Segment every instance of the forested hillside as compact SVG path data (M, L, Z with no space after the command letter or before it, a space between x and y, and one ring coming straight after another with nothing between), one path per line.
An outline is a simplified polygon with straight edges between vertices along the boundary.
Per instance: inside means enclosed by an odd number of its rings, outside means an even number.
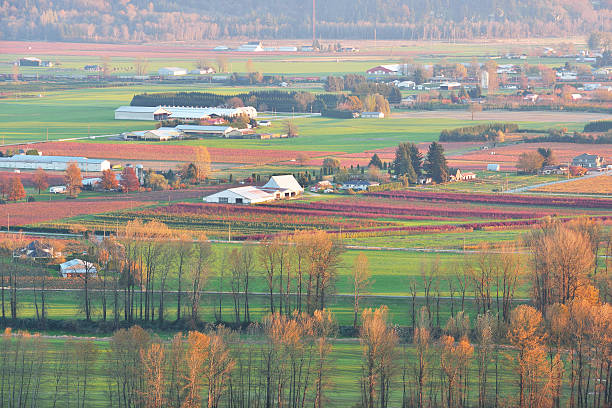
M1 0L0 5L0 40L111 41L193 40L229 38L273 39L290 38L309 38L311 34L312 4L299 0L175 0ZM336 0L317 2L317 36L323 39L373 39L375 30L378 39L466 39L483 37L554 36L583 33L598 29L605 30L612 26L612 0L439 0Z

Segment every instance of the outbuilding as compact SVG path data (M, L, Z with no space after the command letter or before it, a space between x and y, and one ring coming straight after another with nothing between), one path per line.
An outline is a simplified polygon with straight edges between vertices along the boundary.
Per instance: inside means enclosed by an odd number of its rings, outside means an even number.
M97 270L94 264L90 262L78 259L74 259L60 264L60 272L63 278L78 277L97 277Z
M265 191L254 186L244 186L240 187L227 189L211 195L204 198L204 201L208 203L229 204L253 204L273 201L278 198L278 194Z
M14 169L35 170L39 168L44 170L65 171L70 163L75 163L81 171L100 172L110 169L110 161L102 159L91 159L83 157L61 156L49 156L27 155L21 154L8 157L4 157L0 158L0 168Z
M385 116L383 112L362 112L361 115L362 118L384 118Z
M133 106L121 106L115 110L115 120L132 120L159 121L168 119L171 112L159 106L155 107Z
M500 165L498 164L487 164L487 171L491 171L498 172L500 171Z
M268 191L277 191L281 192L281 197L287 198L294 197L301 195L304 191L304 189L292 175L280 175L276 176L272 176L266 184L261 188Z
M178 76L188 75L187 74L187 70L183 68L175 67L163 67L158 70L158 74L163 77Z

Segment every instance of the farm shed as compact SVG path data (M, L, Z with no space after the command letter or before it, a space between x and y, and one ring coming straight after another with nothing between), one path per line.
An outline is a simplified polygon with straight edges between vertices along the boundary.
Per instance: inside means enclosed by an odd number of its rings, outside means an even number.
M365 73L372 75L402 75L402 70L400 64L391 64L389 65L381 65L368 69Z
M163 67L158 70L158 74L163 77L164 76L180 76L185 75L187 74L187 70L183 68L175 67Z
M226 138L233 136L240 136L243 134L238 130L228 126L212 126L190 125L177 125L176 129L189 136L218 136Z
M492 171L499 172L500 170L500 165L498 164L487 164L487 171Z
M385 117L384 113L380 112L362 112L361 115L362 118L383 118Z
M75 163L82 171L101 172L110 168L110 161L102 159L91 159L83 157L61 156L45 156L23 155L15 155L11 157L0 158L0 168L17 169L28 169L35 170L39 168L46 170L65 171L70 163Z
M294 175L280 175L276 176L272 176L266 184L261 189L267 190L271 190L280 191L284 197L294 197L300 195L304 192L303 188L293 176Z
M450 90L459 89L461 86L461 84L457 82L444 82L440 84L440 89L443 90Z
M254 186L246 186L242 187L232 188L204 197L204 201L208 203L231 204L253 204L272 201L278 198L279 194L266 192Z
M250 118L257 118L257 110L253 107L224 108L210 107L188 107L166 106L147 107L141 106L121 106L115 110L115 120L165 120L169 119L190 120L202 120L210 118L211 116L224 117L234 117L245 114Z
M143 133L140 139L145 140L166 141L172 139L180 138L183 135L181 131L174 128L168 127L160 127L160 128L143 132Z
M168 119L170 112L160 106L154 107L132 106L121 106L115 110L115 119L118 120L163 120Z
M42 66L42 62L43 61L38 58L32 57L27 57L19 59L19 66L27 66L38 67Z
M97 277L97 270L93 264L89 262L78 259L74 259L60 264L60 272L63 278L72 277L83 277L87 275L90 277Z
M257 41L251 41L246 44L240 45L237 51L244 52L259 52L264 51L264 49L261 42Z

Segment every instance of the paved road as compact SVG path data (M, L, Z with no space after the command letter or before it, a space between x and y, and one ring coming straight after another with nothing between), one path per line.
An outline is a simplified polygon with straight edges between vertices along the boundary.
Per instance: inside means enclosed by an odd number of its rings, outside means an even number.
M504 192L510 194L515 193L519 193L538 188L551 185L567 183L573 181L580 179L585 179L597 177L604 175L612 175L612 170L609 171L593 174L583 176L577 179L573 178L544 183L537 184L518 188L510 190Z

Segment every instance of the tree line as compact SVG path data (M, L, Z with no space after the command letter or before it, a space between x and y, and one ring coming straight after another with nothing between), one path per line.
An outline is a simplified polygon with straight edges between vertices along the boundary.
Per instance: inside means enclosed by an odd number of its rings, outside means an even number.
M109 8L106 3L94 4L87 0L6 0L0 6L0 34L3 39L12 40L145 42L150 41L192 41L227 38L255 38L259 39L312 38L312 7L302 2L253 1L246 4L236 0L229 2L212 1L203 6L196 0L177 1L171 0L116 2ZM503 38L561 36L589 33L595 29L609 31L611 15L609 2L551 0L546 2L531 0L512 0L501 4L494 0L471 0L459 3L440 0L397 0L374 4L365 0L355 2L344 1L317 3L317 19L316 36L322 39L356 39L449 40L499 37ZM226 11L240 10L240 16Z

